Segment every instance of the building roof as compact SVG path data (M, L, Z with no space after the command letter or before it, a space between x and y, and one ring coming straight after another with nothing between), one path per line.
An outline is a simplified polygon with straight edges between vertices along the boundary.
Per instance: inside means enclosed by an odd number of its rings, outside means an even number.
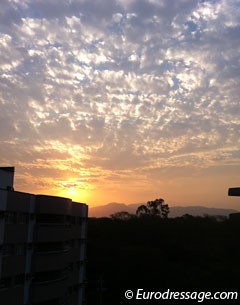
M14 172L15 170L15 168L13 167L0 167L0 170L11 172Z

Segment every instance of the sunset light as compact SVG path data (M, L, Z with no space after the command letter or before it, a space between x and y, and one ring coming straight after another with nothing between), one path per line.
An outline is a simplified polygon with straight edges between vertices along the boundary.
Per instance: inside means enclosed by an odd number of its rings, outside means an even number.
M16 166L15 189L27 192L69 197L80 202L86 202L92 207L112 202L141 203L154 198L162 197L171 205L198 205L239 208L239 201L235 198L228 198L226 191L228 187L240 185L240 128L239 39L240 13L238 0L203 1L149 1L104 0L100 1L5 1L1 8L0 49L0 110L1 143L0 148L1 166Z
M0 0L0 289L0 305L126 305L157 304L218 303L224 300L231 304L239 304L240 242L240 0Z

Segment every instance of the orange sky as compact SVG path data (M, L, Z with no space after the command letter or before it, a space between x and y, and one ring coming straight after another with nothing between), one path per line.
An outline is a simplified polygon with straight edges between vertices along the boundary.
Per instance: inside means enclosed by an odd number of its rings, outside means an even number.
M176 176L171 178L168 175L164 178L164 172L147 174L145 173L137 174L129 171L125 173L117 171L107 173L104 171L97 173L102 177L90 182L88 181L79 183L79 177L82 173L81 170L79 176L77 170L67 172L64 176L65 171L60 171L56 170L57 173L55 179L51 177L38 177L34 178L30 173L21 172L16 168L15 181L15 189L28 192L48 194L68 197L80 202L85 202L92 206L102 205L111 202L134 203L145 203L149 200L157 198L164 198L166 203L170 205L202 205L212 207L232 208L239 209L239 197L227 197L228 188L232 186L238 186L237 182L238 174L223 167L221 172L219 170L214 171L210 168L203 170L196 171L191 177L184 175L185 169L182 169L182 176L180 173ZM85 175L92 176L91 172L84 172ZM60 172L62 176L59 180ZM94 171L96 175L96 169Z
M240 208L240 199L226 196L229 187L240 186L240 74L240 36L239 27L240 23L239 2L235 0L203 1L167 1L133 0L69 1L17 1L7 1L1 6L0 27L0 148L0 166L16 166L15 190L64 196L87 203L92 206L112 202L141 203L161 197L169 204Z

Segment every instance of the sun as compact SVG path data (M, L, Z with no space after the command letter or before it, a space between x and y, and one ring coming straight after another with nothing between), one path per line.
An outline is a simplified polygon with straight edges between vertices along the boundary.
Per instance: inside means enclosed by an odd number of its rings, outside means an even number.
M80 202L84 202L89 199L89 192L84 186L74 182L64 182L62 185L61 192L60 190L59 195L73 200L73 201Z
M69 187L68 194L73 197L76 196L76 187L73 185Z
M77 197L78 193L78 189L76 183L68 182L64 182L63 184L62 182L61 192L60 190L61 196L67 197L73 199L75 199Z

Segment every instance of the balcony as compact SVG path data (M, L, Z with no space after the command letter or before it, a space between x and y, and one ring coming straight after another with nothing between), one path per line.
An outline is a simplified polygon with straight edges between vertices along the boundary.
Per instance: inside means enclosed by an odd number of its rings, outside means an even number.
M0 289L0 297L1 303L2 305L7 304L22 305L23 303L23 296L24 290L23 292L23 287L11 287L13 288L5 289Z
M57 242L64 241L69 239L70 232L70 228L69 226L59 225L55 225L51 224L50 226L42 225L37 225L36 228L36 242Z
M69 260L68 251L61 251L57 252L56 251L52 252L48 252L40 253L38 252L35 256L34 254L33 263L33 270L36 272L42 272L50 270L56 270L67 267L69 263Z
M28 233L28 225L26 224L6 224L5 227L5 239L6 239L8 243L19 243L23 242L23 243L27 241Z
M58 213L62 215L70 215L71 213L71 209L72 203L71 199L64 198L60 197L41 195L37 195L36 198L36 213L39 214L46 213L50 214L54 214Z
M62 298L67 291L66 279L67 280L66 276L63 270L50 270L52 271L45 272L41 272L35 273L34 278L32 284L32 302L43 302L48 300L52 300L54 298Z
M2 268L2 277L7 276L13 276L20 273L24 273L25 271L25 256L18 256L13 255L9 256L5 256L3 259Z

